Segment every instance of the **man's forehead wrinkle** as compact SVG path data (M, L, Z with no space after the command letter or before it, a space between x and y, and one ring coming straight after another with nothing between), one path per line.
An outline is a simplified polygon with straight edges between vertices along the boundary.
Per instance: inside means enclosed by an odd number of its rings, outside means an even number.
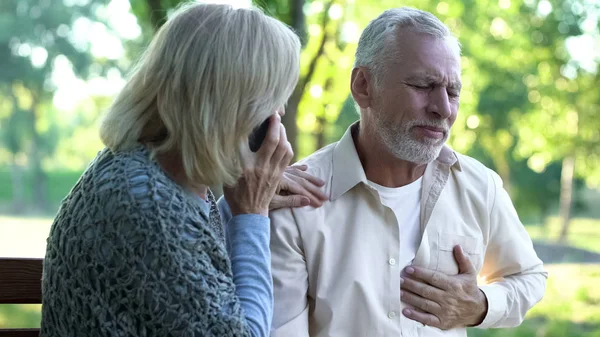
M440 83L444 83L449 82L449 86L456 86L461 87L460 75L454 75L449 79L445 76L438 72L432 71L418 71L408 76L408 80L418 80L428 82Z

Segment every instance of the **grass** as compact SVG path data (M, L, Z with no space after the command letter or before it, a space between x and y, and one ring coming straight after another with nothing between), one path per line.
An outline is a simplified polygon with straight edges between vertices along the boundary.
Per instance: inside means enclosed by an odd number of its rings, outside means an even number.
M0 305L0 328L40 328L41 310L41 305L37 304L30 304L18 305L13 304L9 305Z
M588 250L593 252L600 253L600 220L588 218L575 218L571 220L569 234L567 240L567 244L574 247ZM533 240L546 241L551 241L556 240L559 236L561 225L559 217L550 217L543 226L537 225L535 226L531 225L526 227Z
M489 330L469 329L469 337L588 337L600 337L600 287L600 265L578 265L550 265L546 267L549 273L545 298L527 314L527 319L520 327L508 329L493 329Z
M526 321L519 327L510 329L493 329L489 330L469 329L469 337L600 337L600 274L600 264L558 264L547 266L549 277L545 298L528 313ZM29 217L25 218L0 216L0 256L44 257L45 242L52 219L48 217ZM40 317L40 305L0 305L0 327L39 327ZM584 219L573 219L572 230L569 242L578 247L600 252L600 220ZM555 237L558 232L558 223L556 219L550 219L547 229L537 226L527 226L528 231L534 239L541 240Z
M484 330L476 329L469 329L469 337L600 337L600 288L596 285L600 284L600 265L551 265L547 267L550 275L544 299L527 314L527 318L523 324L517 328ZM40 305L0 305L0 327L39 327L40 317Z
M79 171L62 171L51 171L47 172L48 189L47 194L48 201L53 209L57 208L63 198L68 194L83 172ZM12 191L12 184L10 170L6 167L0 167L0 186L4 186L0 190L0 202L6 204L10 203L13 198ZM33 199L32 192L33 176L30 171L24 171L23 176L23 188L24 198L26 203L32 203Z
M548 271L549 275L545 297L538 306L534 307L529 314L532 317L550 317L554 320L565 321L570 321L576 323L596 323L600 329L600 286L600 265L582 265L575 264L571 265L550 265L546 267Z

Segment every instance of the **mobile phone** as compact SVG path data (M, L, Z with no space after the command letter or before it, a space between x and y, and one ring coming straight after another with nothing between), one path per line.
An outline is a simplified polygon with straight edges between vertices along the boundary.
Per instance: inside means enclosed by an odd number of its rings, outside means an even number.
M252 131L249 137L249 145L252 152L257 152L260 148L266 136L269 127L269 123L270 117L264 121L257 127Z

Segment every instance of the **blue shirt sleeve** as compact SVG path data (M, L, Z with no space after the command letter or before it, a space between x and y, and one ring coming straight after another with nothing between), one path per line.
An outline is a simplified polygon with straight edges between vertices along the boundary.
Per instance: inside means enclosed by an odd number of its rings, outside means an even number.
M227 244L227 249L231 260L234 283L236 287L236 293L239 299L249 326L253 336L268 336L271 327L273 308L273 287L270 263L271 259L269 247L270 235L270 218L256 214L245 214L232 216L231 211L225 199L221 197L217 203L224 228Z

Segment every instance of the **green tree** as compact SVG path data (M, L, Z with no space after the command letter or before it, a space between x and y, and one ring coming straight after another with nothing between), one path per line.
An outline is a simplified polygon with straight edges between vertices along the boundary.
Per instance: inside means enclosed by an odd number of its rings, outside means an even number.
M71 3L67 1L33 0L8 0L0 2L0 96L8 103L0 105L0 120L4 147L11 155L13 190L16 194L16 202L20 204L23 196L22 163L17 159L27 154L28 164L33 174L34 197L36 204L44 209L48 209L47 192L47 179L43 166L44 159L53 154L61 134L53 120L55 112L51 104L54 88L50 78L58 60L66 59L76 74L85 77L92 60L86 45L75 42L71 39L72 24L79 18L90 18L95 19L97 10L102 2Z
M575 189L574 183L576 178L581 178L590 186L600 186L600 174L598 150L600 143L600 123L596 117L600 100L600 94L597 89L599 78L595 69L584 69L574 57L567 52L566 44L569 35L583 37L600 46L600 35L598 31L598 20L595 14L600 12L600 4L574 1L564 2L557 1L550 3L548 10L552 9L539 25L538 41L549 46L551 53L542 54L538 60L537 73L529 74L524 81L528 87L528 97L532 105L530 113L521 117L516 124L520 139L516 154L523 158L527 157L530 167L538 172L545 170L548 164L557 161L562 163L559 213L563 227L557 239L563 243L567 240ZM600 62L600 54L591 62Z
M186 0L131 0L130 2L134 13L138 19L142 28L144 40L149 41L158 28L166 21L170 12ZM287 24L299 35L304 46L307 44L306 35L304 7L311 2L303 0L256 0L253 4L263 9L267 13ZM303 96L304 89L314 73L314 65L317 59L321 56L322 52L317 51L310 62L308 67L302 73L297 87L289 100L283 122L286 126L288 137L294 149L296 149L297 128L296 119L298 106ZM323 16L323 25L326 25L329 20L328 16ZM331 2L326 6L331 6Z
M597 5L587 0L505 0L490 2L485 0L439 1L424 1L411 0L401 3L432 12L451 28L463 45L463 88L460 113L449 143L457 150L474 156L493 168L501 175L512 194L520 198L539 197L540 203L522 202L541 214L547 214L556 200L558 179L554 167L549 173L543 170L552 163L561 162L570 153L576 153L575 176L585 177L590 184L597 179L594 162L597 158L597 124L590 119L597 104L593 77L569 78L564 74L574 60L566 49L566 40L583 34L582 28L597 9ZM284 122L297 155L302 157L338 138L347 125L358 118L348 95L349 78L358 38L365 26L385 9L400 6L394 1L339 0L335 1L266 0L254 2L267 12L293 27L302 37L301 79L288 105ZM131 0L135 12L148 35L165 20L166 13L180 2L176 0ZM579 121L577 134L565 130L548 133L549 129L572 124L573 119ZM538 181L540 185L532 192L531 181ZM569 170L568 164L562 171L564 182ZM564 200L569 188L563 184L562 192ZM568 114L576 108L577 116ZM561 133L564 137L553 137Z

